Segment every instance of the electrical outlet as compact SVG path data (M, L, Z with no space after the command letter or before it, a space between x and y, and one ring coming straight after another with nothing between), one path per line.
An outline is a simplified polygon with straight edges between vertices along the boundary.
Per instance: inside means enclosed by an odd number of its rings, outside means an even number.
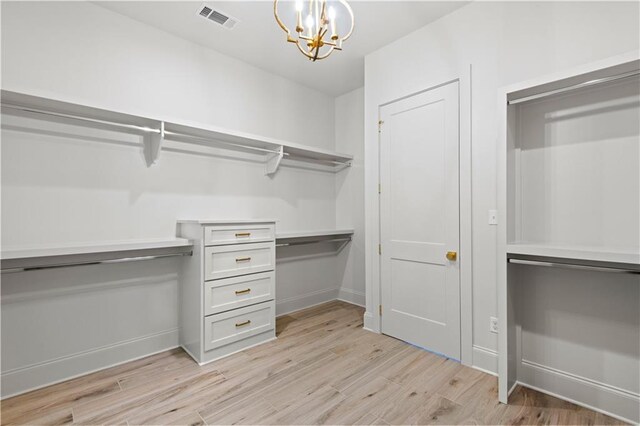
M489 210L488 215L488 221L489 225L497 225L498 223L497 214L497 210Z
M490 322L489 331L493 333L498 333L498 319L495 317L490 317Z

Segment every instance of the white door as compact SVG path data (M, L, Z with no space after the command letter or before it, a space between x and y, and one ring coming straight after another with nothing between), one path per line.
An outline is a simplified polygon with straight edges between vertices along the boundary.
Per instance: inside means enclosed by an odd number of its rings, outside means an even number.
M381 193L380 197L382 332L427 349L460 360L460 285L457 255L459 244L459 126L458 83L454 82L381 107L380 145Z

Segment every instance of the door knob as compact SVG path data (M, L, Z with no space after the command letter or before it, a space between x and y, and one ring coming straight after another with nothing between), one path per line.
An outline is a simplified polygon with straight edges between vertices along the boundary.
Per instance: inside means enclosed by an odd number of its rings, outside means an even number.
M457 259L457 252L455 251L448 251L446 254L446 258L450 261L456 261Z

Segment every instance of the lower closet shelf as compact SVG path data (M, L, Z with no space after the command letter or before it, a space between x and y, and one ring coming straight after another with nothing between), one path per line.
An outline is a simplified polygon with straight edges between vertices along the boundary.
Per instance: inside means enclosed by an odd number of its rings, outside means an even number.
M633 271L640 271L640 254L638 251L626 250L608 250L603 248L534 244L507 244L507 258L528 261L550 263L569 266L569 265L600 268L619 269Z
M189 239L173 238L166 239L115 241L98 244L21 248L1 251L1 268L3 273L28 270L75 266L102 263L115 263L164 257L192 255L193 243Z

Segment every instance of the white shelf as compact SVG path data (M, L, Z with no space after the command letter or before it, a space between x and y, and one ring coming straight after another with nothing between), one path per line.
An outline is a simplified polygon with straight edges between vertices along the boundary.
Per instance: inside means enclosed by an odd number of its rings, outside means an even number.
M2 271L17 269L35 269L90 264L94 263L124 261L154 257L164 257L178 255L189 255L192 251L192 243L188 239L171 239L131 240L123 241L113 241L96 244L24 247L2 250L1 255L1 267Z
M183 142L190 142L190 137L198 138L256 148L267 150L276 151L282 146L284 158L291 157L305 160L323 162L341 162L345 163L353 160L353 156L319 148L313 148L298 144L261 136L203 125L189 125L165 122L165 130L169 132L177 133L184 136L172 136L172 138Z
M165 139L186 143L245 152L257 152L265 156L266 174L271 175L277 171L283 159L290 159L318 164L336 172L351 165L354 156L324 149L308 147L304 145L237 131L210 126L199 123L179 122L163 118L152 118L121 112L93 107L76 103L2 90L1 97L3 113L46 119L77 125L81 123L103 129L125 131L146 136L144 140L145 147L144 152L148 167L157 161Z
M301 238L311 238L322 237L320 238L335 236L349 235L353 235L354 231L353 229L338 229L336 230L327 230L311 231L307 231L285 232L276 234L276 240L292 239Z
M182 219L176 221L179 223L186 223L204 225L213 225L236 224L244 224L246 223L253 224L274 223L278 221L274 219L235 219L231 220L217 219Z
M329 244L340 243L338 251L342 250L352 239L354 231L353 229L337 229L335 230L325 230L305 231L285 232L276 234L276 247L282 247L302 245L313 244L317 243L324 244Z
M640 264L640 252L636 251L615 250L595 247L567 246L519 243L507 244L507 255L511 257L514 256L528 256L546 258L553 258L574 260L584 262L605 263L628 264Z

